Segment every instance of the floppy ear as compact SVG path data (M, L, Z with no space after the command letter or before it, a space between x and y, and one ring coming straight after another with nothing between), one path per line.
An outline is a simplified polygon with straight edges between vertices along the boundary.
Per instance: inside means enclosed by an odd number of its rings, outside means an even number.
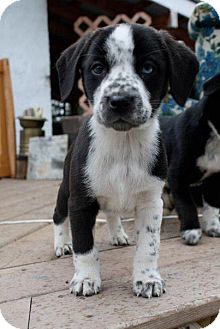
M197 73L199 69L199 64L195 55L188 47L176 41L165 31L160 31L162 39L163 46L166 52L169 65L169 80L171 92L172 96L179 105L183 106L188 97L190 93Z
M204 95L207 96L211 95L212 94L218 90L220 90L220 73L216 75L212 78L211 78L205 82L203 89L204 89Z
M79 71L80 57L85 51L91 38L92 33L88 33L87 35L74 44L69 47L62 53L60 57L56 63L56 67L58 72L60 91L62 101L66 101L69 97L77 88L77 82L79 78Z

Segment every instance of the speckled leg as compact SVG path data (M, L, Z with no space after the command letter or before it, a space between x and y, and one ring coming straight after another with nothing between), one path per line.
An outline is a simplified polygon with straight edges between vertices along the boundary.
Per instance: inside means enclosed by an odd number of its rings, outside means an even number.
M137 210L136 223L136 229L137 241L136 252L134 260L133 279L133 291L135 295L144 297L149 298L153 296L158 297L162 295L165 291L165 284L160 275L158 268L158 264L160 241L160 229L162 218L162 213L163 203L161 199L157 199L146 202L146 208L139 209Z

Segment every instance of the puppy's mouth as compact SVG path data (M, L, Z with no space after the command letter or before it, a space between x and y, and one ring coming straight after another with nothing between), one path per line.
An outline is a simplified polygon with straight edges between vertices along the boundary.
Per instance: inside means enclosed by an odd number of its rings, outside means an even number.
M136 127L136 125L130 123L124 120L120 119L116 121L111 124L111 127L117 131L128 131L132 128Z

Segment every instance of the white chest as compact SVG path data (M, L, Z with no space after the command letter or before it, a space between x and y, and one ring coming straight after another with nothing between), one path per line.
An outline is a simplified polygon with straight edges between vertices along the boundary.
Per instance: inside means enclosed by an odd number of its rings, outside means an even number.
M102 210L110 211L117 211L124 214L133 212L141 197L153 188L155 180L149 173L149 168L155 158L153 150L156 146L153 140L151 144L144 131L140 131L127 133L116 132L111 129L106 129L102 137L97 133L93 136L93 140L91 145L86 168L86 175L88 179L92 193L97 198Z
M203 179L215 173L220 172L220 136L214 126L210 121L209 124L210 128L211 127L212 131L211 135L207 142L205 149L205 154L201 156L197 159L197 164L201 171L204 172Z

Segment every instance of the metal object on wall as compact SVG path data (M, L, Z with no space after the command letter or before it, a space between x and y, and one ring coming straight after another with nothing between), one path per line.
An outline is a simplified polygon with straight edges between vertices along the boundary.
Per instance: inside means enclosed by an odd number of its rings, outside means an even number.
M24 129L20 131L20 147L19 154L22 156L28 156L29 152L29 142L30 138L44 136L45 134L44 130L42 130L42 128L46 119L42 118L35 118L19 117L19 119L20 123L23 128Z
M28 156L29 152L29 142L30 138L35 137L44 136L45 134L45 132L39 128L25 128L25 129L20 131L20 147L19 154L23 156Z

